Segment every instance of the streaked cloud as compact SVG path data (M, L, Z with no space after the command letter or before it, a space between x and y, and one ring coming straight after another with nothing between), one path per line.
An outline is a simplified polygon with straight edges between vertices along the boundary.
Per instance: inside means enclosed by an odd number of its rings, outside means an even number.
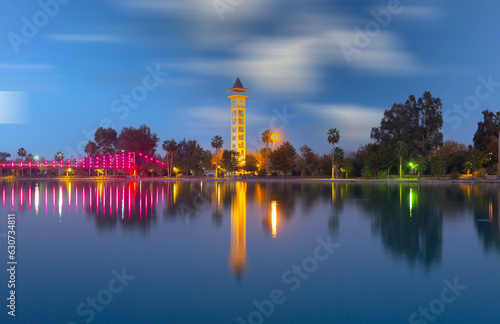
M18 91L0 91L0 124L23 124L28 122L28 98L27 93Z
M356 147L361 144L365 144L371 141L370 137L371 129L378 126L383 116L383 110L375 107L370 107L353 104L309 104L303 103L298 105L298 108L321 119L322 123L330 125L338 129L342 137L342 146L346 146Z
M8 71L12 70L17 71L22 71L47 70L51 70L55 69L55 66L46 64L0 64L0 70L4 71Z
M50 34L45 37L52 40L67 42L119 42L122 40L116 36L105 34Z
M246 42L235 46L230 59L195 59L168 65L169 69L174 69L195 74L222 75L245 75L263 91L278 93L288 93L301 94L313 92L321 88L322 77L327 68L347 68L374 73L387 74L401 74L416 73L423 69L412 54L401 48L401 42L397 36L391 33L386 33L373 40L373 44L353 57L351 63L347 62L340 47L341 42L350 41L355 37L354 31L342 30L329 30L319 34L284 37L261 37L250 39Z
M443 18L445 14L441 9L435 6L429 6L431 5L427 6L411 6L405 7L402 13L402 15L412 18L421 19L419 18L424 18L427 20L431 19L436 21Z

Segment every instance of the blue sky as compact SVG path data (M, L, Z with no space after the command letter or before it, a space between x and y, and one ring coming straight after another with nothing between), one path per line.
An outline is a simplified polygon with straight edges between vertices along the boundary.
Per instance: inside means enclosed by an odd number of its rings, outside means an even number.
M15 154L20 146L29 152L51 158L57 150L69 156L78 154L88 140L87 136L101 124L119 129L146 123L162 139L195 139L207 149L214 134L223 136L225 149L230 147L230 106L227 91L239 75L244 86L250 89L247 105L247 135L250 150L259 145L257 139L264 128L279 128L297 149L305 143L321 154L330 151L325 134L330 127L337 127L341 134L340 146L349 152L368 142L371 128L378 126L384 110L414 94L419 97L425 90L442 99L445 116L444 136L470 145L483 109L497 110L500 102L500 78L498 1L488 0L472 4L468 1L412 0L391 1L261 0L111 0L89 1L67 0L5 2L1 13L0 72L0 150Z

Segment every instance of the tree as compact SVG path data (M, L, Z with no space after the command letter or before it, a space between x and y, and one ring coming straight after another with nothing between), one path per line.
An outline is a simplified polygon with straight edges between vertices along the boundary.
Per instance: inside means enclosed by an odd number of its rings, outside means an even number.
M261 136L261 139L264 144L265 142L266 148L265 162L266 168L266 176L267 176L269 172L268 159L269 150L268 146L271 141L271 132L269 129L265 129Z
M207 150L203 150L202 155L202 159L201 163L202 167L205 171L210 170L212 169L213 165L212 161L213 157L211 151ZM208 173L207 171L207 175L208 177Z
M351 173L353 169L353 165L351 160L349 159L345 159L342 167L341 170L343 172L346 174L346 180L348 177L348 173Z
M327 134L328 135L327 139L329 143L333 145L332 150L332 178L333 180L335 178L334 167L335 169L334 158L335 151L334 153L335 145L335 144L339 142L340 138L340 136L339 131L335 128L330 128Z
M177 152L176 156L175 163L187 176L191 170L196 173L200 173L201 169L201 163L203 155L203 150L201 146L194 140L190 140L182 139L177 145Z
M444 174L446 170L446 168L442 160L435 156L431 158L430 165L431 173L436 176L438 176Z
M11 157L11 154L6 152L0 152L0 161L5 162L8 157Z
M177 150L177 145L176 140L172 139L170 140L165 140L162 145L162 148L166 151L166 155L167 171L168 177L171 177L172 174L173 162L174 155Z
M498 133L498 151L497 155L499 158L500 160L500 110L499 113L498 111L494 117L493 122L493 124L495 129ZM499 160L497 167L497 178L499 178L500 180L500 162Z
M99 152L103 155L107 155L115 153L115 146L117 139L117 132L112 128L106 128L101 127L96 130L94 137L94 140L98 148Z
M338 169L339 171L344 161L344 151L343 149L339 147L335 147L334 151L336 152L334 154L336 158L335 161L335 176L338 177Z
M59 161L64 160L64 154L62 152L58 151L54 156L54 160Z
M427 168L427 164L425 159L422 155L418 155L415 159L414 157L415 167L417 170L417 175L419 178L420 174L420 171L422 171L426 169Z
M468 152L467 147L465 144L454 141L449 140L444 142L442 146L434 151L433 156L439 158L443 163L445 167L448 172L457 171L461 170L467 158Z
M22 147L18 150L17 154L21 159L21 161L24 161L24 157L26 157L27 153L27 151L23 148Z
M94 156L98 154L99 150L99 149L96 143L92 141L89 141L86 145L84 149L85 153L90 157L90 156Z
M151 133L150 127L144 124L138 128L130 127L124 127L121 131L116 141L116 145L117 149L122 150L129 152L133 152L140 153L150 156L154 156L156 152L156 148L158 144L159 139L156 133Z
M320 156L319 155L317 163L318 165L318 169L322 175L328 175L329 172L332 171L331 166L331 161L332 159L331 154L324 154Z
M314 152L309 146L305 145L303 145L299 150L301 153L303 163L302 164L303 168L310 172L312 175L317 168L318 160L317 156Z
M467 172L467 174L469 170L470 172L471 170L472 178L474 178L474 174L476 170L477 171L481 169L481 160L480 156L475 153L471 153L468 159L465 164L465 169Z
M24 161L24 157L26 157L27 153L25 149L24 148L20 148L17 153L17 154L21 159L21 161ZM21 168L21 172L23 175L23 168Z
M235 172L238 170L239 166L238 156L238 152L233 150L224 150L222 153L221 163L226 172Z
M399 160L399 170L400 180L402 177L402 159L406 157L408 153L408 147L405 142L401 141L396 142L395 153L398 156Z
M245 163L244 170L248 172L254 172L258 170L257 163L257 158L255 153L253 153L247 152L246 156L245 157Z
M295 149L289 141L285 141L273 152L271 154L271 161L273 165L273 169L280 171L287 174L292 170L294 166L294 162L297 155Z
M386 173L389 178L391 168L396 164L396 157L394 153L395 150L394 150L392 146L384 146L379 148L378 153L379 160L380 166Z
M216 179L218 176L218 152L221 148L223 145L223 141L221 137L222 136L217 135L212 138L211 146L215 149L215 160L216 164L215 177Z
M474 135L473 142L475 148L483 152L492 152L490 145L493 139L498 139L498 134L495 125L495 121L496 117L494 113L487 110L482 111L483 117L483 121L478 122L478 127Z
M385 110L379 127L371 129L371 137L378 145L395 147L397 142L401 141L407 144L408 148L408 153L412 156L416 156L420 154L426 157L435 149L441 146L443 141L443 136L441 129L443 125L442 110L442 104L440 98L433 98L430 92L424 92L423 96L417 100L411 94L405 104L399 103L395 103L390 110Z

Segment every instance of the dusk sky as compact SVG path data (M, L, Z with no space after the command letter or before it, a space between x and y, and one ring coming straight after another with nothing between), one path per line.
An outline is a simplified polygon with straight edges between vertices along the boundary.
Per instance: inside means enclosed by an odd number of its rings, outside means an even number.
M227 91L238 77L249 90L247 102L247 147L254 151L263 128L281 128L284 137L297 148L306 144L321 154L329 153L326 131L333 126L340 130L341 139L338 145L349 152L368 142L371 128L379 125L383 112L397 102L403 102L412 94L418 97L427 91L443 100L444 137L470 144L484 109L498 111L500 104L499 1L489 0L477 2L463 1L394 1L295 1L233 0L228 2L207 0L141 0L59 1L4 2L1 14L0 71L0 150L15 155L21 146L31 153L51 159L56 151L63 151L68 158L82 150L90 135L102 123L108 123L119 132L122 127L147 125L160 136L159 153L165 139L195 139L206 149L211 149L210 140L215 135L222 135L225 150L230 148L230 104ZM126 103L121 99L128 96L139 98Z

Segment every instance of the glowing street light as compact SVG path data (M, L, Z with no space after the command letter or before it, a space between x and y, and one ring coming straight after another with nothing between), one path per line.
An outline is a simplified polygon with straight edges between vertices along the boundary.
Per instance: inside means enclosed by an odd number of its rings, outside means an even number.
M418 168L418 164L415 164L411 162L410 161L409 165L412 171L413 170L414 170Z
M272 132L271 135L271 139L273 143L273 153L275 149L275 142L278 141L279 137L278 133L274 132Z

